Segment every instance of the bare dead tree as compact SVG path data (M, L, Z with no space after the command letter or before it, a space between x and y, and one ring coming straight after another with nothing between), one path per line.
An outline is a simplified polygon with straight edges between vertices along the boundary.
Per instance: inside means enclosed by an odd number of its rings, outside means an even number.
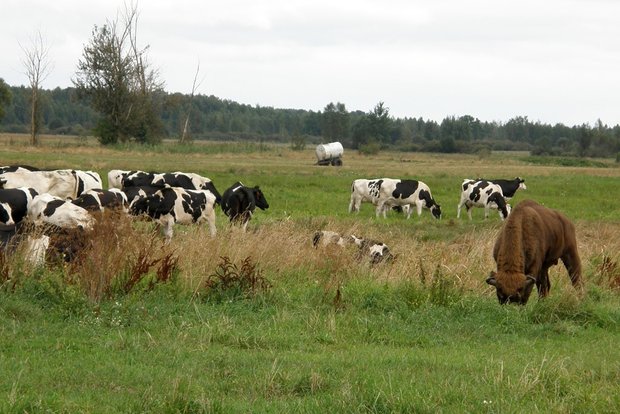
M52 67L49 55L49 47L45 42L40 32L37 32L35 36L31 39L31 43L28 48L20 44L21 49L24 53L24 57L22 63L25 69L25 73L28 78L31 91L31 114L30 137L30 145L39 145L39 135L41 127L41 119L39 99L41 84L50 74Z
M197 81L200 70L200 62L198 62L197 67L192 86L191 94L190 94L188 107L183 129L182 134L179 141L181 143L185 143L189 141L188 132L189 126L189 122L192 106L192 102L196 91L202 82L202 79L199 83Z

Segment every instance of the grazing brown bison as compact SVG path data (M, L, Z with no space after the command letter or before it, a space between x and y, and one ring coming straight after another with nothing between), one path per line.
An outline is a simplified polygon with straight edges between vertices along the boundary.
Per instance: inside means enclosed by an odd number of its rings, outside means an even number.
M535 283L540 297L545 297L550 289L548 269L561 259L569 273L573 286L578 287L581 282L581 263L578 253L574 225L560 212L545 207L531 200L523 200L512 210L498 236L493 251L493 256L497 264L497 272L492 271L486 282L496 287L497 295L500 303L513 303L526 304Z

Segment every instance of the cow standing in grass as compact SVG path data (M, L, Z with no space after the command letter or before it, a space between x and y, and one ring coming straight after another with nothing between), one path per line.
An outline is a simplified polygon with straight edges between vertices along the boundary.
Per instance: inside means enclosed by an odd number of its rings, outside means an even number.
M460 200L457 209L457 218L460 218L461 210L463 206L466 208L469 219L472 220L472 211L473 207L483 207L485 211L485 219L487 219L489 214L489 208L497 209L502 220L506 218L510 212L510 205L506 203L502 190L500 186L487 181L478 181L469 179L465 179L461 185L462 190Z
M222 207L223 211L229 218L232 223L241 223L244 232L248 223L253 215L256 207L264 210L270 207L262 191L259 186L251 187L245 186L240 182L236 182L223 193L222 200Z
M415 180L405 180L384 178L378 190L379 194L376 206L376 216L379 217L381 213L385 219L386 211L393 206L409 206L407 213L407 218L410 218L412 211L411 206L416 206L417 216L420 216L423 208L427 208L435 218L441 219L441 206L433 199L430 189L424 182Z

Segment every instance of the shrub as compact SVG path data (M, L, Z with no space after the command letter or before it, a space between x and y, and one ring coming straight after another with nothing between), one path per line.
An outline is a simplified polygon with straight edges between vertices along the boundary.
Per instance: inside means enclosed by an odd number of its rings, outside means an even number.
M231 261L230 257L221 257L221 260L213 274L209 275L205 283L208 294L220 299L233 299L244 298L255 295L259 292L269 290L272 286L270 282L265 278L250 257L246 257L239 266Z

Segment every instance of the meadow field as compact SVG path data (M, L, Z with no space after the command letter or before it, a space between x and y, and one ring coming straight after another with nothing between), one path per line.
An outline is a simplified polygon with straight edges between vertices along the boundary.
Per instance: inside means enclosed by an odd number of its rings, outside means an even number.
M52 263L43 268L32 268L17 253L3 255L0 264L0 412L126 413L436 413L440 412L543 413L619 412L620 404L620 166L612 160L537 158L518 153L460 155L383 152L372 157L345 150L343 167L316 167L313 147L300 151L273 144L204 143L182 146L172 143L145 148L128 145L104 149L89 139L70 137L45 137L40 147L28 147L22 136L0 136L0 165L27 164L43 168L73 168L98 171L104 180L110 168L194 172L211 178L220 192L239 180L249 186L260 185L271 208L256 212L245 233L230 225L220 209L216 210L218 235L211 239L206 226L177 226L172 242L167 247L153 225L119 216L103 217L79 265ZM518 191L511 204L530 198L564 213L575 223L584 272L585 291L575 292L562 265L551 268L551 295L543 301L533 295L527 306L500 306L485 278L495 266L490 252L502 223L496 210L484 221L482 208L473 211L473 220L455 218L463 178L525 178L528 189ZM408 220L398 212L377 220L371 205L363 204L359 214L347 213L352 179L377 177L414 178L428 184L444 215L436 221L427 210ZM355 258L355 248L313 248L311 239L316 230L331 230L384 241L396 256L394 261L373 266Z

